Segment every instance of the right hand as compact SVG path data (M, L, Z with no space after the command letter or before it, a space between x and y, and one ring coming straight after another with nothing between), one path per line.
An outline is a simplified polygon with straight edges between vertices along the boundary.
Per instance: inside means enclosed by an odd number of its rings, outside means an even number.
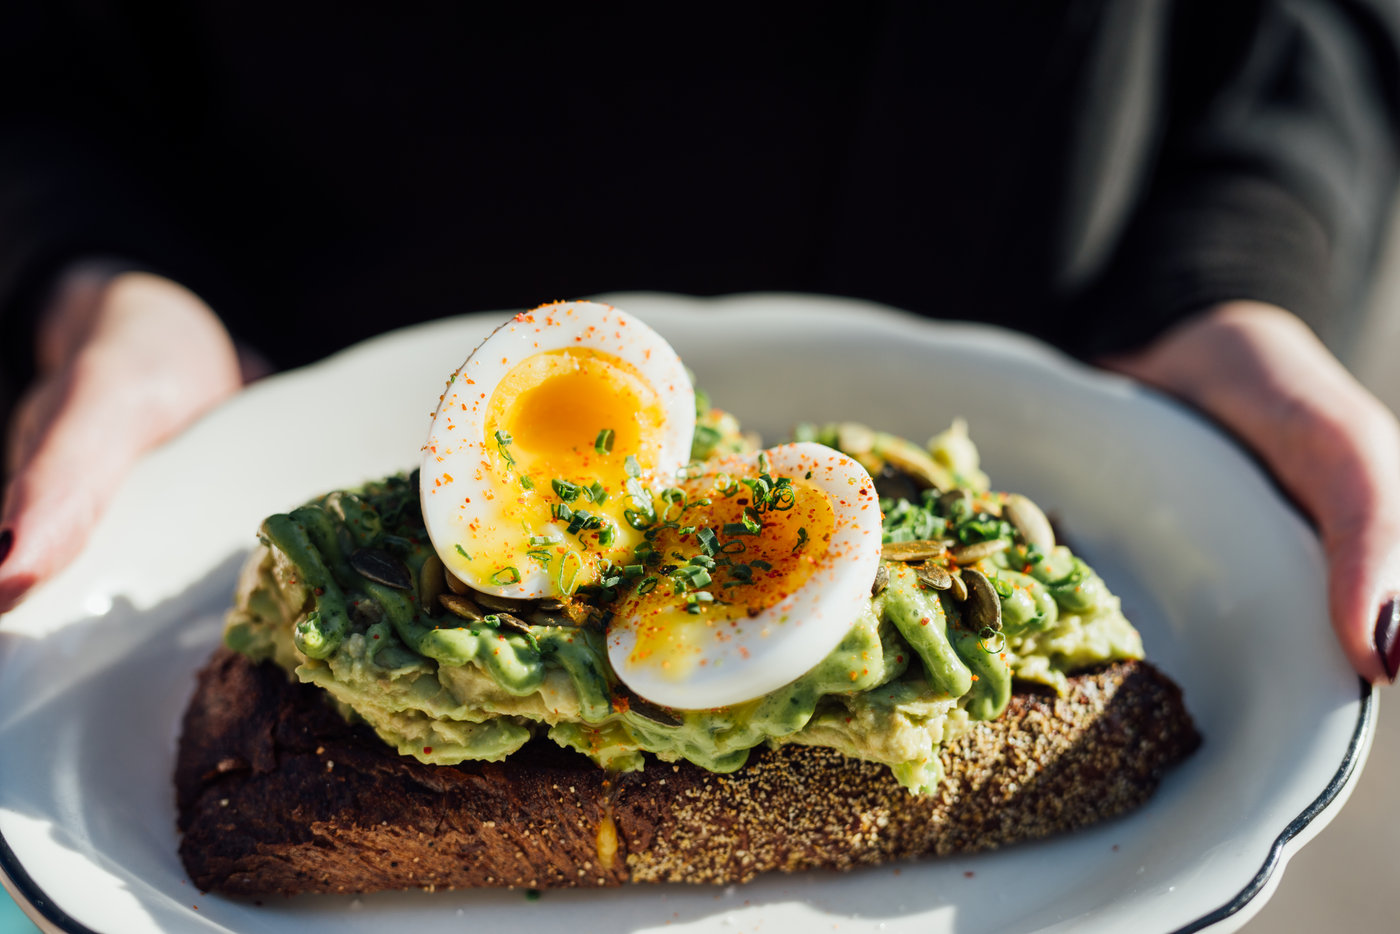
M120 484L140 455L170 437L242 386L237 350L221 322L200 298L167 278L95 263L75 264L62 275L38 323L36 338L37 377L16 406L5 452L8 481L0 508L0 614L12 609L26 593L65 567L80 551Z

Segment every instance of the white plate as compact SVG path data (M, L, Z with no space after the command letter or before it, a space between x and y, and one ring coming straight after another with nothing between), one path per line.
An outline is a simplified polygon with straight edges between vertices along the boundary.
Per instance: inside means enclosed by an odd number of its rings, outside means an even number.
M774 876L737 888L640 887L622 891L548 892L536 902L515 891L272 899L261 906L199 893L177 862L171 772L177 724L196 669L215 644L236 571L262 517L330 489L412 466L444 379L502 316L467 317L391 333L311 367L260 383L142 463L77 564L0 623L0 868L45 926L71 931L461 931L465 922L483 930L608 931L1077 931L1233 929L1257 910L1278 882L1285 859L1333 815L1350 790L1372 738L1373 696L1347 666L1326 625L1321 560L1314 538L1247 456L1193 415L1123 380L1094 373L1026 339L994 330L920 322L854 301L752 295L713 301L636 294L612 298L669 337L717 403L774 439L799 420L859 419L920 440L964 415L997 487L1026 492L1060 517L1143 630L1149 654L1182 684L1206 742L1140 812L1082 833L979 857L920 862L837 875Z

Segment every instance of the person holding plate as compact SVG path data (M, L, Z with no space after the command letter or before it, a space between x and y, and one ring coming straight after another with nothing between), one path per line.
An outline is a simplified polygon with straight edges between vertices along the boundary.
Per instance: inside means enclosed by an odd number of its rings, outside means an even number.
M1316 524L1328 558L1332 619L1344 652L1365 679L1394 680L1400 660L1400 439L1395 417L1352 378L1304 324L1357 313L1395 188L1400 84L1400 16L1391 4L1305 0L1218 4L1083 1L1046 5L876 3L709 13L679 28L671 16L571 7L553 14L446 4L408 13L351 14L340 4L166 4L153 13L107 2L15 5L0 14L0 344L14 404L0 523L0 613L74 557L132 463L264 371L303 364L382 330L437 316L628 288L709 294L772 289L858 296L930 315L1009 325L1169 392L1208 415L1257 454Z

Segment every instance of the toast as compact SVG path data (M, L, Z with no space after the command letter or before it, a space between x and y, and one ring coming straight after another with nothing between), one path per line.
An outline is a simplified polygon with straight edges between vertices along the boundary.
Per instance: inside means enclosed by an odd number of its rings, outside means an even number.
M844 869L913 857L976 852L1079 828L1126 812L1145 801L1168 768L1190 754L1200 742L1177 687L1149 663L1130 659L1073 675L1062 695L1020 684L1001 718L978 722L942 749L944 781L935 794L911 795L884 767L817 746L787 744L755 751L747 766L731 774L713 774L686 762L651 762L640 772L614 773L548 741L534 740L504 761L429 766L396 753L363 725L350 725L313 686L293 682L282 669L221 648L203 671L184 720L176 774L182 861L200 889L241 896L475 887L594 887L646 882L733 883L773 870Z

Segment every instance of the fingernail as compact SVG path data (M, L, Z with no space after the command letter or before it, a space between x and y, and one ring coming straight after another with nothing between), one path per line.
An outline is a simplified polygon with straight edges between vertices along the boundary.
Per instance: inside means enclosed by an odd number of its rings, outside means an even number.
M14 537L12 530L7 529L0 533L0 565L4 562L8 556L12 548Z
M1374 632L1374 641L1379 655L1389 680L1393 683L1400 671L1400 597L1392 597L1380 610Z

